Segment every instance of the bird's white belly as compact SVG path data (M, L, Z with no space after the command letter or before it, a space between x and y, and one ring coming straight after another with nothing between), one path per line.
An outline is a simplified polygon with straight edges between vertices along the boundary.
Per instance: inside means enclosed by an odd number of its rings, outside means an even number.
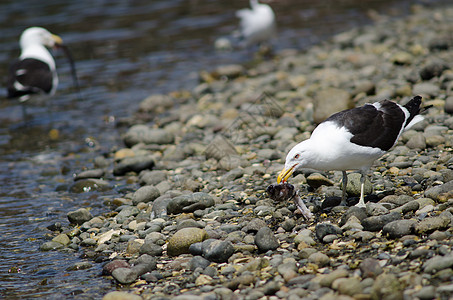
M379 150L368 149L371 151L359 151L352 153L339 153L333 150L326 149L323 154L318 157L311 165L308 165L308 167L316 169L325 171L334 170L339 170L343 171L350 170L356 170L369 168L373 163L373 162L386 152Z
M320 136L318 131L312 135L311 141L315 146L317 150L317 155L307 167L325 171L332 170L356 170L369 168L373 163L377 159L386 152L378 148L368 147L362 146L355 144L350 141L352 134L344 129L333 126L329 126L331 124L324 124L328 126L320 127L323 131Z

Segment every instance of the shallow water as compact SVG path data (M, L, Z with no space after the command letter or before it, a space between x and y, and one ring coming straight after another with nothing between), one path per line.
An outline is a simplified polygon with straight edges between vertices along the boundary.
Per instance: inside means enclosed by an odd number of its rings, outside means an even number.
M31 102L26 111L34 117L28 122L23 122L21 106L15 101L3 99L7 93L3 87L0 93L0 241L0 298L94 299L115 288L110 281L99 276L101 264L92 263L93 267L87 270L67 271L68 267L82 260L79 253L53 252L42 252L38 250L50 232L46 227L56 222L67 224L66 212L83 207L91 207L94 214L107 210L102 204L105 199L117 195L120 186L101 194L94 192L71 194L61 187L71 182L72 175L90 165L93 157L121 144L118 130L115 126L117 120L134 112L143 98L153 93L165 93L178 89L191 89L197 84L198 70L211 69L217 65L249 62L254 52L239 47L230 52L216 52L213 45L216 38L229 36L237 27L234 11L245 6L249 1L177 0L153 1L98 1L34 1L30 0L6 1L0 2L0 47L0 77L5 84L8 63L18 55L18 38L23 29L30 26L42 26L61 36L71 50L76 63L82 96L80 101L72 86L69 66L62 52L54 52L60 79L59 89L53 100ZM277 15L279 34L274 44L277 51L288 48L303 49L343 30L369 23L368 13L371 9L394 16L408 14L412 1L329 1L303 1L275 0L272 5Z

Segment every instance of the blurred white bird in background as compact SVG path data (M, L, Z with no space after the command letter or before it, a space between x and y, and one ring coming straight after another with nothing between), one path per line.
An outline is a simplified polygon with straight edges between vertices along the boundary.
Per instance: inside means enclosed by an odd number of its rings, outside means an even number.
M275 13L269 5L261 3L257 0L250 0L251 9L247 8L236 11L236 15L240 20L240 30L241 38L245 41L246 45L261 44L270 40L276 34L276 28Z
M22 102L28 100L31 94L45 93L51 95L55 93L58 83L58 78L54 59L46 47L56 47L62 44L62 39L58 36L51 33L45 29L40 27L32 27L25 30L20 37L20 46L22 51L20 57L11 65L7 89L9 98L18 98Z
M20 57L11 64L9 71L9 76L7 84L7 93L8 98L17 98L22 103L28 100L34 95L45 95L37 98L45 99L55 94L58 84L58 78L55 61L48 49L45 47L62 49L66 55L70 63L74 86L78 90L80 100L80 92L74 62L71 54L69 50L63 43L62 38L41 27L30 27L23 31L20 37L20 42L21 52ZM25 106L22 106L24 118L26 118Z

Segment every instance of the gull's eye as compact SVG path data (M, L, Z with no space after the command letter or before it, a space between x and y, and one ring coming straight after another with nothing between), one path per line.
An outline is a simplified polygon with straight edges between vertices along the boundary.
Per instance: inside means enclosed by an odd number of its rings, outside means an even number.
M299 159L300 155L301 154L296 154L294 157L294 159Z

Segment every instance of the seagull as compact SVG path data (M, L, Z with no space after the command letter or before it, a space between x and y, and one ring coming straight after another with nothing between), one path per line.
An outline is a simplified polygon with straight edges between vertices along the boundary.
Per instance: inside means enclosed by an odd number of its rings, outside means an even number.
M256 0L250 0L250 5L251 9L246 8L237 11L236 15L240 20L240 25L241 37L244 38L248 46L249 45L264 42L271 38L274 34L276 29L275 19L275 15L272 9L269 5L260 3Z
M55 62L52 56L46 47L56 47L62 45L63 41L60 37L51 33L46 29L39 27L30 27L23 32L20 38L21 55L18 60L13 63L10 68L7 86L8 98L18 98L21 103L29 100L31 94L44 94L53 95L57 89L58 79Z
M312 133L311 137L293 147L286 156L285 166L278 176L277 183L286 182L291 175L299 168L310 168L325 171L337 170L342 171L343 176L342 195L342 203L345 203L346 195L347 176L346 171L351 170L359 170L361 174L361 194L357 207L365 207L364 196L364 187L365 177L373 162L392 148L396 143L402 132L424 119L420 114L421 96L416 96L403 106L390 100L385 100L342 111L334 114L318 125Z

